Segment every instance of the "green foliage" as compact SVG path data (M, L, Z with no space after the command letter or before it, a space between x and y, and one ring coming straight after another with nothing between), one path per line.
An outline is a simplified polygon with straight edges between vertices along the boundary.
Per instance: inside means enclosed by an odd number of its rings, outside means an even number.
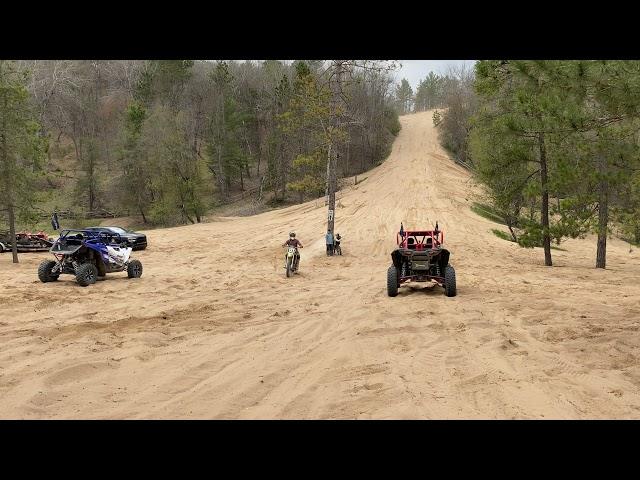
M518 243L522 246L529 248L533 248L535 247L542 248L542 243L535 244L531 237L521 241L519 237L518 242L515 242L512 236L506 232L496 229L491 229L492 233L497 237L504 240L514 243ZM566 251L566 249L554 246L550 246L552 250L562 251ZM541 236L539 236L539 240L541 241Z
M357 68L344 75L342 102L333 103L324 61L317 60L256 62L167 60L127 61L86 61L35 61L30 63L39 77L28 85L35 91L37 113L43 120L40 136L53 147L48 152L55 162L43 168L54 171L50 183L41 178L33 184L35 190L53 193L50 205L77 211L106 209L121 215L140 215L147 225L164 225L194 221L211 205L233 201L240 191L251 194L258 189L262 202L274 194L286 203L288 192L315 196L314 190L322 191L326 165L316 172L311 164L303 166L296 159L305 157L326 159L329 144L339 151L338 172L341 176L360 173L381 162L388 155L393 138L401 129L394 107L392 81L387 72ZM336 117L341 118L339 129L335 124Z
M390 108L386 108L384 111L384 116L385 126L388 131L396 138L401 129L401 125L399 120L398 113L394 110Z
M434 116L434 124L437 124L440 143L452 156L455 161L465 166L470 166L472 162L468 144L472 118L476 111L477 105L477 97L473 91L473 76L468 70L462 69L439 79L440 97L439 103L445 109Z
M40 135L41 127L35 120L35 114L30 103L30 97L27 87L28 76L12 61L0 60L0 211L6 212L8 223L15 219L24 223L32 223L37 220L38 205L44 200L44 195L39 191L38 184L45 176L44 163L48 139Z
M477 177L488 189L492 204L502 211L514 211L516 221L511 224L520 230L519 243L527 247L538 246L545 235L558 244L564 238L582 237L590 231L598 233L599 239L604 239L610 231L611 219L617 221L622 234L640 236L640 230L635 227L638 206L634 200L633 172L637 171L640 154L638 135L640 128L640 66L638 62L616 61L482 61L477 63L475 87L481 101L481 108L475 118L470 139ZM546 193L549 197L549 228L543 227L541 213ZM531 209L527 219L519 218L519 211L537 202L541 207ZM604 267L604 256L599 256L598 265ZM546 177L541 176L544 164Z
M307 196L319 196L323 195L326 184L326 152L318 151L308 155L300 155L296 157L293 163L294 172L297 180L287 183L287 189L300 193L301 199Z
M438 127L437 126L442 122L442 116L440 112L436 110L433 114L432 117L434 126Z
M613 208L613 215L619 227L620 232L625 239L631 243L636 245L640 245L640 173L637 172L630 177L628 182L620 192L619 204Z
M494 206L473 202L471 209L476 214L494 222L501 224L506 225L506 223L503 215L498 212Z
M412 108L413 100L413 89L404 77L396 88L395 93L397 109L400 114L404 114L410 112Z
M448 81L446 77L439 76L433 72L429 72L425 79L421 80L416 91L414 107L416 111L422 111L442 107L444 102L445 91L445 87Z
M507 233L501 230L496 229L492 229L492 231L497 237L507 241L513 242L513 238Z

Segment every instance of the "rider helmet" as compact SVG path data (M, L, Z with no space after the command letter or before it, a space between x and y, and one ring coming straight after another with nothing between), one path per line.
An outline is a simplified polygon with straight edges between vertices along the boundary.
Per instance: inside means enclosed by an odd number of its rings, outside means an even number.
M294 233L293 231L289 233L289 237L291 238L295 238L296 235L295 232Z

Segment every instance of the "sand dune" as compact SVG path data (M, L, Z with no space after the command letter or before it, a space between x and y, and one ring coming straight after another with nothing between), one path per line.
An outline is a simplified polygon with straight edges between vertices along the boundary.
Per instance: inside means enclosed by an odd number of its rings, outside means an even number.
M429 112L401 117L402 128L389 159L359 184L342 192L337 211L337 231L343 235L343 257L324 256L325 207L320 200L252 217L219 219L210 223L148 232L150 248L135 254L144 264L143 278L129 281L124 274L114 274L88 288L78 287L70 275L55 283L41 284L36 276L37 264L50 254L24 254L15 266L8 254L0 255L0 418L637 418L640 412L639 319L640 315L639 256L621 241L610 241L607 271L594 270L595 240L567 241L566 251L553 251L555 267L544 267L541 249L526 250L495 237L490 230L498 227L468 209L477 192L467 172L453 163L439 145ZM431 226L437 220L443 229L458 280L458 297L446 298L440 288L402 288L397 298L387 298L385 278L400 221L406 228ZM281 244L293 228L304 245L300 274L288 280L284 275Z

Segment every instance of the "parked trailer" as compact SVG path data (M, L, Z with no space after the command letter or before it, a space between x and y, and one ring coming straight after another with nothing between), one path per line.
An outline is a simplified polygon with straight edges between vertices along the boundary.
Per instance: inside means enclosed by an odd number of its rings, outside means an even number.
M45 232L41 231L34 234L27 231L17 232L16 236L17 251L22 253L26 252L41 251L49 251L54 242L54 239L48 236ZM9 233L5 231L0 233L0 253L12 250L12 245Z

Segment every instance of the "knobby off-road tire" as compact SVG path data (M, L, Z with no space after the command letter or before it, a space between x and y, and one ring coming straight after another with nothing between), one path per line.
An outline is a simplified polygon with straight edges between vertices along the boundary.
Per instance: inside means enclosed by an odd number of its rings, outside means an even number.
M393 297L397 296L398 292L399 284L399 276L396 267L393 265L388 268L387 274L387 290L388 296Z
M293 259L288 257L287 259L286 266L286 277L289 278L292 274L292 265Z
M447 265L445 269L445 296L452 297L456 296L456 281L455 270L451 265Z
M51 260L45 260L39 265L38 272L38 277L40 281L44 283L56 281L59 277L59 273L55 274L51 272L52 268L56 265L56 262Z
M76 272L76 280L79 285L83 287L96 283L98 276L98 270L95 265L86 263L79 266Z
M143 268L141 262L138 260L132 260L128 265L127 270L128 278L140 278L143 272Z

